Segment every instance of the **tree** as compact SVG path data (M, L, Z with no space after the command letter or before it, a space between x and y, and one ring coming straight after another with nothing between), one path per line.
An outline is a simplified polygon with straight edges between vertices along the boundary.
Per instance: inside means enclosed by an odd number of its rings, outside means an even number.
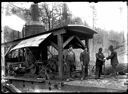
M83 25L84 24L81 18L79 17L75 17L74 19L73 17L71 24Z
M42 3L41 5L40 3L41 18L44 23L45 23L48 28L47 30L63 26L69 24L70 24L72 19L71 20L72 14L70 12L66 3Z
M51 2L50 4L46 3L42 3L41 5L40 3L40 12L41 12L40 16L42 20L45 24L47 28L47 30L49 30L55 28L58 21L61 16L61 8L62 4L52 3L52 6L51 4L50 6ZM49 7L51 6L51 8Z
M9 2L10 10L11 13L16 15L20 17L22 19L26 20L27 22L31 20L31 10L30 9L22 8L21 8L17 6L16 5L15 3L17 2Z
M12 29L8 26L7 25L9 24L4 24L2 28L3 28L3 31L1 32L4 32L4 38L5 42L13 41L14 40L20 38L20 32L17 31ZM2 3L2 16L5 16L3 17L3 21L6 21L4 19L6 19L6 17L10 16L16 13L18 13L16 12L18 11L13 9L16 8L9 3L6 2ZM5 23L7 22L3 22ZM3 24L3 23L2 22L2 24Z
M85 21L83 22L84 26L85 26L89 27L88 23Z
M63 3L62 10L62 16L61 21L62 19L62 25L66 25L71 23L71 18L72 14L70 12L68 7L66 3Z

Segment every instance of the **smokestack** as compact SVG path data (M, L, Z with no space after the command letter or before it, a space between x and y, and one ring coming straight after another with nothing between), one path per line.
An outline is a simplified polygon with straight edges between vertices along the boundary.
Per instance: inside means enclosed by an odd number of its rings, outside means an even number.
M23 29L24 33L24 37L30 36L33 35L38 34L42 32L45 32L45 27L43 23L43 22L40 21L39 16L39 11L38 4L32 4L30 9L31 11L31 21L27 22L24 28Z
M39 21L39 15L38 4L32 4L31 7L31 11L32 21Z

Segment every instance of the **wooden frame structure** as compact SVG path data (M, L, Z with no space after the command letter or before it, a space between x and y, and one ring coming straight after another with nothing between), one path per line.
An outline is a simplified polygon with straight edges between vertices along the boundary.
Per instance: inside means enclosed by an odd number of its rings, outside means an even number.
M40 35L44 35L50 33L51 33L48 37L39 44L39 48L42 48L43 54L45 54L43 58L46 59L47 59L47 46L48 46L52 45L58 52L58 62L59 66L58 68L59 72L59 76L60 80L63 80L63 49L66 49L70 46L68 45L73 45L74 48L80 48L84 49L85 46L86 45L89 51L88 43L89 45L88 40L92 38L93 38L93 36L96 32L96 31L87 27L79 25L68 25L66 26L65 26L58 28L48 31L35 35L28 37L16 40L15 40L12 42L10 42L2 44L3 45L9 44L12 43L16 43L16 42L18 43L22 41L26 40L30 38L36 37ZM85 40L85 45L81 42L81 40Z

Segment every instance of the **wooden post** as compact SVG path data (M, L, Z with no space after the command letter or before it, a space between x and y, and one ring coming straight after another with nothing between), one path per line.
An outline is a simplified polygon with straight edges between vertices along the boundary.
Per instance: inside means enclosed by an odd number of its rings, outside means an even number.
M5 49L5 45L2 45L1 48L1 63L2 75L1 74L2 77L5 76L5 51L4 53ZM4 31L2 31L1 34L2 34L2 38L1 42L4 43Z
M58 34L57 37L59 50L58 51L58 58L59 72L59 77L61 81L63 78L63 38L61 34Z
M65 34L66 32L66 30L64 29L60 29L62 30L59 30L53 33L53 35L57 35L58 49L58 63L59 69L58 67L59 71L59 76L60 80L63 80L63 38L62 34Z
M88 39L85 39L85 46L87 47L88 53L89 51Z

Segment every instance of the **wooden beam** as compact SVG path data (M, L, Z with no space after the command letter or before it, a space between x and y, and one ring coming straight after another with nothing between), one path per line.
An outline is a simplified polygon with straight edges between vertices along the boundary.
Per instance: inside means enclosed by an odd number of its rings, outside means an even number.
M58 35L66 33L67 32L63 29L62 29L60 30L59 30L55 32L53 32L53 35Z
M75 36L75 37L80 43L84 48L85 46L81 41L79 38L80 37Z
M51 42L51 44L58 52L59 48L58 45L53 42Z
M58 45L59 48L58 53L58 62L59 68L58 66L59 70L59 77L61 81L63 78L63 36L61 35L57 35Z
M52 55L53 57L52 51L51 53L50 49L48 49L48 53Z
M6 56L8 52L9 52L12 47L12 46L11 44L7 50L4 55Z
M66 40L63 45L63 49L74 37L75 36L72 36Z
M88 39L85 38L85 44L87 48L87 49L89 53L89 46L88 41L89 43Z
M5 75L6 73L5 70L6 72L5 67L5 45L2 46L1 44L1 65L2 73L1 71L2 75L2 79ZM2 36L2 42L3 44L5 40L4 39L4 34L5 33L1 32Z

